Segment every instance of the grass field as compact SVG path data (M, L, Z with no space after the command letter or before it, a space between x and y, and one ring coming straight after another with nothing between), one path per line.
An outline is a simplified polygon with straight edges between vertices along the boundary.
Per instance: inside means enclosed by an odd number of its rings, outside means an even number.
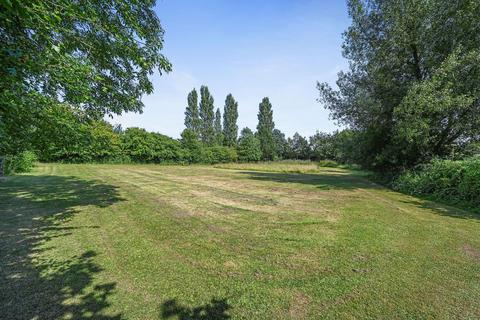
M0 319L50 319L59 318L82 319L337 319L362 318L403 319L435 318L444 319L480 319L480 216L456 209L393 192L366 180L360 174L333 168L321 168L308 164L275 164L206 166L98 165L41 164L33 173L10 177L0 183Z

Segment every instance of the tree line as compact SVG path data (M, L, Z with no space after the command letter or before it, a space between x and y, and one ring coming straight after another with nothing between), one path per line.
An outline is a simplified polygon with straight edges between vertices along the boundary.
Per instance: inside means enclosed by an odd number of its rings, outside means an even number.
M332 133L317 132L308 138L296 133L291 137L286 138L285 134L275 126L273 118L273 107L268 97L263 98L259 105L258 114L258 122L255 133L249 127L243 128L238 134L238 103L231 93L227 95L223 109L223 118L220 108L214 108L214 100L207 86L200 86L200 99L195 88L188 94L184 120L185 128L181 135L185 144L199 151L203 147L222 146L236 149L239 161L268 161L286 159L313 160L322 160L327 159L346 163L351 160L349 148L354 147L348 143L352 135L349 130L339 131Z
M148 77L153 71L166 72L171 71L171 64L163 54L163 30L153 8L155 3L112 0L107 3L64 1L9 1L0 3L0 38L2 42L0 54L0 154L14 160L25 152L32 151L41 159L51 161L73 161L212 162L237 159L243 161L286 159L333 159L341 162L354 163L375 171L395 175L436 159L463 159L480 153L480 24L480 2L468 0L450 1L348 0L348 9L352 22L344 34L343 55L349 62L349 69L338 74L337 90L324 83L318 83L319 99L330 112L332 118L348 129L329 134L319 132L307 138L297 134L288 139L274 124L271 102L265 97L259 105L258 122L255 132L248 128L237 131L238 104L232 95L226 97L223 111L214 108L214 101L206 86L201 87L199 96L195 89L187 96L186 129L179 140L133 128L117 130L102 120L103 116L131 111L140 113L143 108L141 96L153 92L153 86Z
M329 134L318 132L307 139L296 132L291 138L286 138L284 133L275 127L272 105L267 97L263 98L259 105L257 130L253 132L250 128L243 128L238 134L238 103L230 93L226 98L222 113L218 107L214 113L214 100L207 86L202 86L200 90L200 98L194 88L187 96L187 106L185 112L185 127L179 140L159 133L149 132L141 128L123 128L119 125L114 126L102 119L93 119L81 109L62 103L58 103L43 107L35 116L35 120L30 123L35 129L28 141L28 149L15 155L16 164L11 164L8 171L22 171L28 161L34 161L34 154L40 161L55 162L88 163L94 162L101 163L210 163L290 159L313 160L329 159L344 162L348 161L348 150L345 146L349 136L348 130Z

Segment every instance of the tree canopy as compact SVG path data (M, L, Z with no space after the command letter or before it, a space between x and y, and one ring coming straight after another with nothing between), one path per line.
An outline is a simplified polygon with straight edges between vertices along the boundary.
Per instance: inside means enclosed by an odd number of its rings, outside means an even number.
M222 145L223 143L223 138L222 123L222 119L221 112L219 108L217 108L215 114L214 124L215 136L215 143L219 145Z
M53 1L43 1L39 0L25 1L13 0L0 3L0 38L3 45L0 51L2 98L2 108L21 105L36 106L44 104L44 98L80 107L90 115L98 117L108 114L119 114L124 111L141 112L143 107L141 96L153 92L153 86L148 77L157 69L160 73L171 70L171 65L161 52L163 45L163 30L153 9L155 1L110 0L74 1L65 0Z
M0 154L14 154L32 148L32 137L43 134L37 127L46 107L63 104L90 118L99 119L105 115L120 114L125 111L141 112L144 106L141 100L142 95L152 93L154 89L149 77L156 69L161 73L171 71L171 64L162 53L164 32L154 11L155 1L110 0L74 1L67 0L49 1L34 0L28 1L13 0L0 2L0 39L2 46L0 53Z
M275 150L273 134L274 126L272 106L268 98L269 97L265 97L259 105L257 132L257 133L261 148L263 160L273 160L275 157Z
M225 101L224 111L223 118L223 131L224 141L225 145L229 146L233 146L236 144L238 132L238 127L237 123L238 115L238 104L235 100L232 94L228 94Z
M196 90L195 88L188 94L187 101L187 107L185 113L185 119L184 123L186 128L191 130L197 134L199 133L199 124L200 120L199 118L198 95Z
M319 83L320 99L331 112L332 118L356 131L361 138L358 147L362 164L376 169L408 167L432 157L448 154L452 145L478 138L479 131L479 113L478 49L480 42L480 26L477 19L480 14L480 2L467 0L453 2L444 0L421 1L407 0L349 0L348 5L352 23L344 35L343 54L350 62L350 70L339 73L337 82L338 90L333 90L327 83Z
M208 86L201 86L200 93L201 93L201 97L199 109L200 125L200 135L202 142L208 145L214 145L215 141L214 116L215 118L214 109L214 100L209 91Z
M261 160L262 155L260 146L260 142L254 134L250 128L246 127L241 131L238 143L238 159L241 161L257 161Z

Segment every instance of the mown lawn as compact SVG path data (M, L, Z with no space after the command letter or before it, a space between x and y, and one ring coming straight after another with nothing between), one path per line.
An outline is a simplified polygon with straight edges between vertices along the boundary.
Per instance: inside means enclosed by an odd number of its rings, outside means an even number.
M0 319L7 319L247 319L362 318L405 319L431 318L448 319L480 319L480 216L393 192L368 181L358 174L331 168L318 169L310 164L231 165L218 167L197 166L113 165L76 165L42 164L33 173L8 178L0 183Z

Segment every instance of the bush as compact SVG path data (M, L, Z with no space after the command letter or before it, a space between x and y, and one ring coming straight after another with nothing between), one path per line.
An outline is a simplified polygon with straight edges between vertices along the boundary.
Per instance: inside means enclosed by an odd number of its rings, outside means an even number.
M318 166L321 167L338 167L339 165L336 161L330 160L321 160L318 162Z
M182 149L182 145L179 141L164 135L156 133L148 132L144 129L136 128L129 128L122 134L122 144L123 154L134 162L145 163L164 163L183 162L187 156L186 152Z
M28 172L32 170L37 160L35 153L29 151L25 151L13 156L11 155L5 157L4 170L4 175L9 175L15 173Z
M393 189L413 195L423 195L428 196L436 200L441 200L474 208L480 207L480 160L478 157L459 161L445 160L435 160L428 164L419 167L417 170L405 172L396 179L393 184Z
M200 162L204 163L213 164L220 163L235 162L237 159L237 154L235 149L229 147L219 146L214 146L212 147L205 147L201 149Z
M262 156L260 145L260 141L250 132L246 132L240 137L238 145L238 159L244 162L259 161Z
M39 161L55 161L79 163L92 162L116 162L122 159L120 144L120 136L114 132L113 128L110 124L103 120L89 120L79 111L65 105L54 105L46 107L37 119L37 125L38 129L32 140L33 148L39 157Z

